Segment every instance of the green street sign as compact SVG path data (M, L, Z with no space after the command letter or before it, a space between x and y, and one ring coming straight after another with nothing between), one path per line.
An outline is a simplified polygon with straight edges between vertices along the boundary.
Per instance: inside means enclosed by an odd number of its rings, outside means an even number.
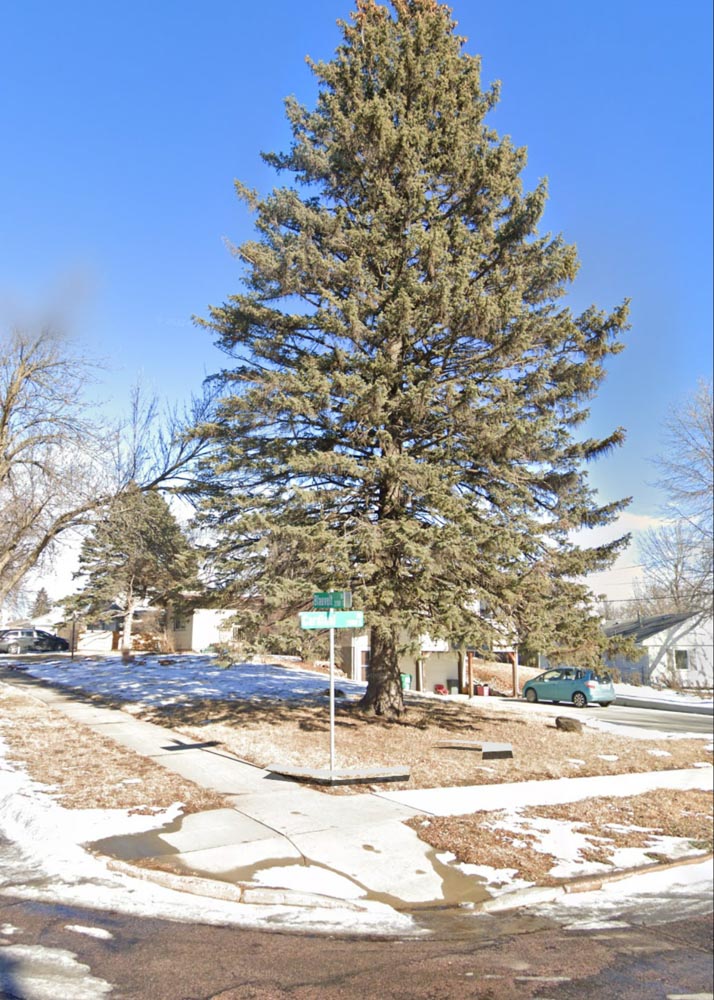
M335 620L334 628L362 628L364 624L364 611L348 610L350 611L337 611L332 615Z
M364 623L364 611L332 611L317 611L300 613L300 627L305 630L313 629L320 630L335 628L362 628Z
M334 609L338 610L349 609L352 607L352 595L350 591L332 591L328 592L319 592L313 595L313 609Z

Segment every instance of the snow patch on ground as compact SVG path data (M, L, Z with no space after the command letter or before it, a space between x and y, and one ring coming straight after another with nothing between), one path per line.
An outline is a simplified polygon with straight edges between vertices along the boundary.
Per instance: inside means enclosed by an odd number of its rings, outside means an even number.
M142 815L116 809L66 810L49 796L47 787L33 780L23 771L15 768L5 760L6 745L0 736L0 830L10 840L22 845L42 845L40 854L35 860L46 874L60 874L71 868L78 878L103 877L105 867L79 845L76 831L81 830L82 842L90 842L110 836L149 831L174 821L182 812L181 804L177 803L158 814Z
M671 901L681 919L683 915L698 915L711 911L712 862L708 859L699 863L668 869L660 869L606 883L601 889L579 893L564 893L552 902L538 904L532 908L534 912L558 921L567 921L565 930L577 931L590 928L594 920L601 922L622 921L645 926L669 921L672 911L667 904Z
M113 935L108 931L102 928L96 927L91 927L80 925L65 925L65 929L72 932L82 934L94 938L106 940L113 939Z
M126 701L148 705L165 705L197 699L221 700L238 698L252 700L273 698L283 700L314 698L322 695L329 683L328 675L295 668L286 668L270 664L239 663L228 667L218 667L215 656L184 654L161 658L161 665L155 657L137 655L127 666L119 656L71 659L59 657L23 662L28 674L56 685L109 696L116 696ZM366 685L339 677L338 684L347 696L362 696Z
M21 997L25 1000L58 1000L58 982L64 990L63 996L77 1000L96 1000L113 992L113 986L105 981L92 976L89 967L77 961L74 954L63 949L32 945L11 944L3 947L3 963L10 978L14 996L17 989L22 989Z
M4 758L5 745L0 741L0 860L0 894L40 901L192 922L249 927L261 926L361 934L402 934L420 933L409 915L399 913L376 901L361 900L357 911L350 904L324 910L306 907L236 903L177 891L109 869L104 861L85 850L82 843L122 833L156 829L157 823L168 822L181 813L178 804L160 815L130 815L122 810L66 810L49 796L46 788ZM66 994L78 1000L85 994L71 991ZM42 995L28 992L28 998Z
M578 822L538 817L524 817L519 809L512 809L489 826L494 829L507 831L515 836L517 843L519 834L532 851L553 856L557 861L549 873L552 877L567 880L577 877L601 874L651 865L653 853L665 854L675 860L692 855L693 849L689 839L666 837L651 833L644 847L613 848L611 852L611 864L588 860L583 855L594 848L591 836L576 829ZM465 873L478 875L483 878L490 893L498 895L501 883L508 882L507 891L532 885L521 880L513 880L514 871L464 864L458 867Z
M262 869L255 873L254 881L268 887L284 888L314 894L346 899L359 899L365 895L365 891L356 885L354 881L315 865L294 864L293 865Z
M637 698L650 701L656 700L673 704L699 706L707 705L711 706L714 704L711 694L701 695L685 692L680 692L667 688L658 688L642 685L629 685L625 683L615 683L616 695L629 698Z

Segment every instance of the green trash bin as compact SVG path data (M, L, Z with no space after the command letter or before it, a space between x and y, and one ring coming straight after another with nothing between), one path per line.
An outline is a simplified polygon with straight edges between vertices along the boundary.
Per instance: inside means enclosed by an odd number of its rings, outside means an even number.
M411 690L412 677L410 674L400 673L400 677L401 685L402 690Z

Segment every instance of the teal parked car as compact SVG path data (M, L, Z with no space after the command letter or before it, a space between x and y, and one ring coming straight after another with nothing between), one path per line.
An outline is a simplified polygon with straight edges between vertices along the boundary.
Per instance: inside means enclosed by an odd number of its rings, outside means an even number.
M616 694L611 677L607 674L599 674L593 670L573 667L561 667L548 670L526 683L523 688L523 696L530 702L547 701L557 704L561 702L572 702L578 709L594 703L607 707L615 700Z

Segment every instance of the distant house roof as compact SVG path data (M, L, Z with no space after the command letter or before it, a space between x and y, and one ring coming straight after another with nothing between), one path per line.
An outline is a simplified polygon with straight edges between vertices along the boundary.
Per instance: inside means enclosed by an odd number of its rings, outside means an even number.
M665 631L695 616L697 612L680 612L648 617L643 617L633 620L605 625L603 630L608 637L619 636L633 639L636 643L640 643L660 632Z

